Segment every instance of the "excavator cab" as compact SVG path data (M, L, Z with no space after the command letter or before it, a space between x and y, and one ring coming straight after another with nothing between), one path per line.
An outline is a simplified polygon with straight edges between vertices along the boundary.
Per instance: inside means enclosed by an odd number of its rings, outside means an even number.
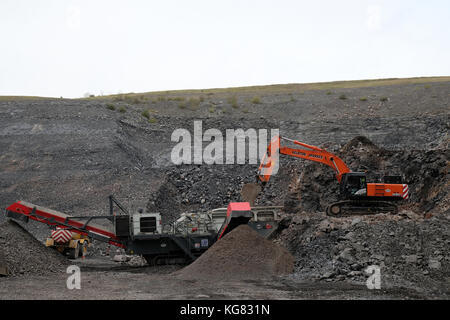
M367 184L366 173L362 172L350 172L342 175L342 178L340 184L340 191L342 199L348 199L365 196L367 195Z

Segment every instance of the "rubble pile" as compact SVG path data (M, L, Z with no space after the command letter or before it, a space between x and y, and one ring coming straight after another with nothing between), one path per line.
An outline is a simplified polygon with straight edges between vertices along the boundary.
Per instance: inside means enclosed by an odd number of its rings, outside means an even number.
M191 264L179 271L175 272L175 275L184 279L201 279L225 281L231 279L259 279L292 273L294 264L294 258L286 249L262 237L255 231L246 225L241 225L226 235Z
M0 225L0 247L3 251L4 258L8 271L9 275L15 276L26 275L38 275L59 272L65 272L69 263L68 260L55 250L46 247L31 235L17 223L13 221L6 221Z
M371 265L380 266L385 286L415 286L437 290L448 290L448 282L450 274L450 256L447 251L450 244L450 216L449 212L426 219L410 211L403 211L398 215L379 214L372 216L363 216L340 218L326 218L322 215L303 213L288 217L289 227L283 231L278 239L284 245L294 254L296 261L294 277L305 280L339 281L343 280L364 283L368 277L364 270Z
M248 165L215 165L211 166L203 165L200 166L192 165L181 166L167 170L167 179L156 192L150 195L147 205L147 210L160 212L165 222L170 222L178 218L180 213L193 210L205 211L221 207L227 207L228 203L232 201L243 201L241 193L241 189L246 184L256 182L257 166L253 166ZM286 182L292 174L292 166L287 166L280 168L279 173L271 178L271 183L266 186L261 194L256 201L256 205L282 205L284 201L284 197L282 195L287 193L290 185Z

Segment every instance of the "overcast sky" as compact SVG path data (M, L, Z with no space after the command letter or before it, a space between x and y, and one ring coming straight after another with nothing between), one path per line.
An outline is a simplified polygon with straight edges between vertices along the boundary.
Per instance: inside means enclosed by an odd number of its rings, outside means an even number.
M320 1L265 1L199 0L179 1L43 0L0 0L0 95L25 95L81 97L86 93L102 94L197 88L205 88L379 78L450 75L450 0L413 1L344 0Z

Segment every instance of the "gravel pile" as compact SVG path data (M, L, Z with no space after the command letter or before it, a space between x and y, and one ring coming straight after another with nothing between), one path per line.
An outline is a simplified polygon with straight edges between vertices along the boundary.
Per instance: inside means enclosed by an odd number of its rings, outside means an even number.
M179 271L174 273L177 276L184 279L196 279L205 278L209 280L250 279L255 279L268 278L279 275L288 274L293 271L294 259L292 255L284 248L262 237L255 231L246 225L241 225L229 233L216 243L193 263Z
M31 235L17 223L13 221L6 221L0 225L0 248L3 252L6 265L10 275L14 276L27 275L38 275L59 272L65 272L65 268L69 264L66 258L52 249L46 247Z

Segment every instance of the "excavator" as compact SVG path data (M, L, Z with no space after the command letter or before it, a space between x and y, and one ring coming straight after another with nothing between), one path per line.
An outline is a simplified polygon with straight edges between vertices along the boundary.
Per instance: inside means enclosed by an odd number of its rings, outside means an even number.
M301 142L280 136L275 136L271 141L263 158L258 169L258 180L264 185L269 181L275 167L278 166L278 155L281 154L308 160L324 164L330 167L334 170L336 178L339 183L340 187L339 201L329 204L326 209L327 216L341 216L357 214L388 213L397 213L398 209L395 202L404 200L409 198L408 185L402 182L402 177L398 175L385 175L382 182L367 182L367 172L352 172L342 159L324 149ZM290 147L281 145L281 141L288 141L296 147Z

